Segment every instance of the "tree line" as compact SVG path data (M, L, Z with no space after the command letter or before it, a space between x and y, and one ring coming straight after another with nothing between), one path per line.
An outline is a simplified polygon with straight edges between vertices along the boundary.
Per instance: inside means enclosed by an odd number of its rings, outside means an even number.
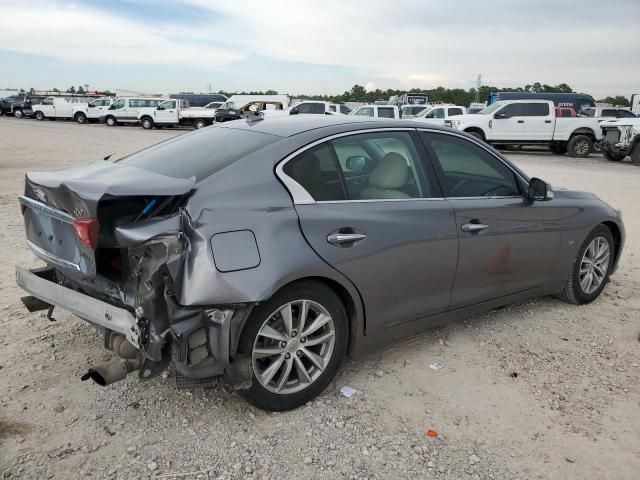
M384 90L378 89L367 91L364 86L356 84L349 90L337 95L329 95L323 94L313 95L303 94L290 96L295 98L326 101L334 103L355 102L372 103L379 100L387 100L393 96L399 96L407 93L422 94L427 95L430 103L442 102L465 106L473 102L480 102L484 103L491 92L527 92L550 93L574 93L573 89L566 83L561 83L557 85L549 85L536 82L523 87L511 88L501 88L484 85L477 89L473 88L466 90L459 88L450 89L441 86L433 89L420 89L416 88L409 90L388 89ZM598 102L629 107L629 101L626 97L620 95L596 100ZM219 91L218 93L230 96L234 94L267 95L274 95L279 93L274 90L267 91L233 92Z

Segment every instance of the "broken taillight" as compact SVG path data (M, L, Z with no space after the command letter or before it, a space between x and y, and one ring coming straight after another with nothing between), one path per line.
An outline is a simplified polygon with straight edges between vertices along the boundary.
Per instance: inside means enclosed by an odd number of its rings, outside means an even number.
M72 223L80 242L92 249L95 250L98 242L99 230L99 224L97 219L77 219Z

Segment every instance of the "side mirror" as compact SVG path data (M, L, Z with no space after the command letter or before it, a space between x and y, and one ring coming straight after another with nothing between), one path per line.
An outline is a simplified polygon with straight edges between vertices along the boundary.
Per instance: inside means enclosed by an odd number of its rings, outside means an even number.
M494 115L494 119L504 119L508 118L506 113L504 112L498 112Z
M526 194L526 199L532 202L535 201L547 201L553 199L553 192L550 185L538 178L532 178L529 183L528 188Z
M159 110L164 110L164 107L160 106L157 106L156 109Z
M347 170L357 173L361 173L366 170L369 163L369 158L362 156L352 156L347 158L345 165Z
M295 107L290 110L290 115L294 115L299 114L299 109L296 107Z

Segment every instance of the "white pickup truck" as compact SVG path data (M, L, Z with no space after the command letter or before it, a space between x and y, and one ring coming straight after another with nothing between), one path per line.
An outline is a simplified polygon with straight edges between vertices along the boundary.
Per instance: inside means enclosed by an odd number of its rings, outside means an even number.
M496 102L475 114L461 115L446 121L445 125L464 131L493 145L548 145L551 151L560 155L567 153L573 157L585 157L593 152L594 143L602 138L599 120L595 118L565 117L555 117L555 106L552 101L536 100L512 100Z
M72 116L75 121L81 124L84 124L93 121L98 121L99 119L114 101L114 98L104 97L92 101L87 104L77 104L72 107Z
M216 108L190 108L189 101L182 99L171 99L161 103L155 108L147 108L139 110L138 117L140 123L144 129L151 129L155 127L183 125L191 126L199 129L211 124L215 121Z

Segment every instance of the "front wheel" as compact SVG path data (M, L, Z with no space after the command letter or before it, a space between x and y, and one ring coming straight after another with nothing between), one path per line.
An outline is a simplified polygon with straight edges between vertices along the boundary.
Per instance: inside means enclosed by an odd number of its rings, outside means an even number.
M578 134L570 138L569 142L567 144L567 150L570 156L573 157L583 158L586 157L593 152L593 142L591 138L585 135Z
M329 384L336 374L346 354L348 333L346 311L340 299L331 289L322 284L313 282L302 282L286 288L255 309L249 318L241 339L240 347L243 352L251 356L253 375L251 388L241 391L242 396L250 403L260 409L271 411L285 411L299 407L319 395Z
M614 242L610 229L603 225L598 225L587 237L578 251L571 273L566 281L563 291L557 296L566 302L576 304L584 304L592 302L599 296L608 281L610 272L612 268L614 259Z
M14 117L18 119L20 119L24 117L24 113L22 109L16 109L14 112Z

